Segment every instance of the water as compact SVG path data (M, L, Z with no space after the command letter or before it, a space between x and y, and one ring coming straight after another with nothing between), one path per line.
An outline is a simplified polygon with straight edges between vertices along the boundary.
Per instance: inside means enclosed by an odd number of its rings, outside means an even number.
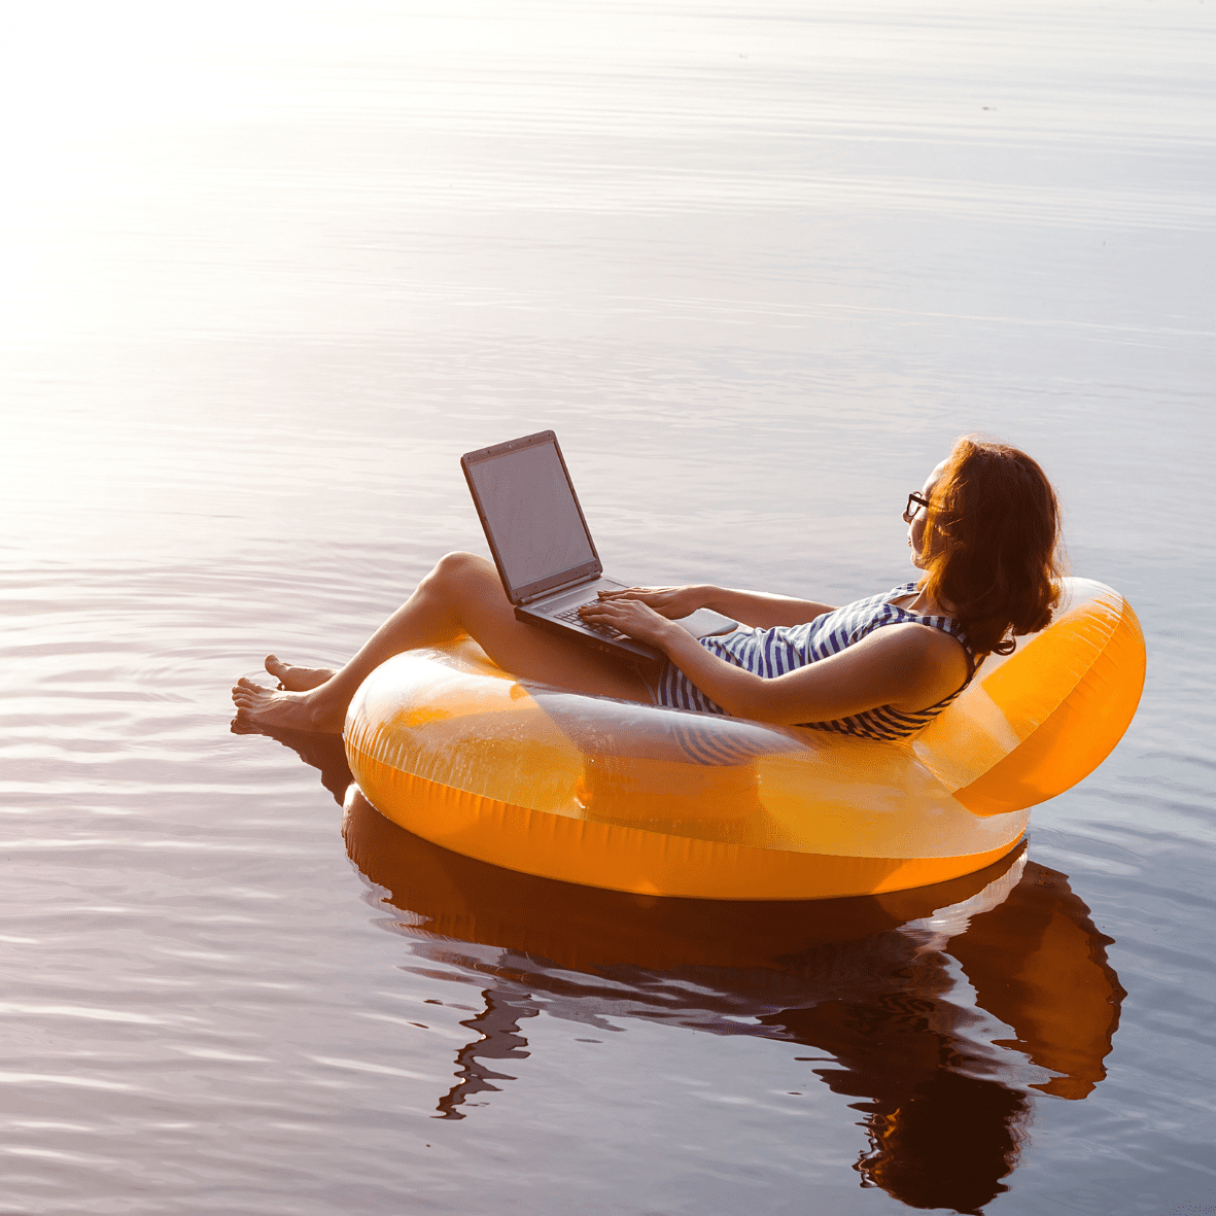
M1212 924L1213 555L1213 6L1195 1L988 5L597 3L354 3L173 6L49 4L4 18L0 315L0 572L3 1035L0 1104L7 1207L25 1213L378 1212L898 1212L913 1204L1004 1212L1185 1213L1213 1203ZM990 431L1033 452L1061 490L1073 569L1122 589L1142 615L1151 659L1142 710L1114 756L1077 789L1036 810L1024 854L950 888L841 905L745 909L633 900L490 872L410 839L344 794L341 758L229 733L227 687L271 649L304 660L340 661L444 550L481 544L456 461L461 451L548 425L558 429L607 564L656 581L709 579L843 601L907 577L901 503L960 431Z

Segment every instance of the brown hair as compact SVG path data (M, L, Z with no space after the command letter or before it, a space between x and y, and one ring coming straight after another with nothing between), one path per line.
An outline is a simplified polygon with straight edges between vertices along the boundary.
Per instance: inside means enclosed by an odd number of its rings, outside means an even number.
M1034 632L1048 625L1060 593L1056 581L1063 571L1059 555L1059 512L1055 492L1038 464L1021 451L1006 445L964 436L956 442L931 493L922 545L925 574L919 586L942 606L950 607L978 653L1009 654L1014 648L1013 636Z

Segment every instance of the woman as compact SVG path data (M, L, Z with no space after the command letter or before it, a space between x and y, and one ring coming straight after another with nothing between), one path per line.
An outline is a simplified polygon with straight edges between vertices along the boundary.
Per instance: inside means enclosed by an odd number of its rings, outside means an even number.
M451 554L442 559L408 600L340 670L294 667L268 656L265 666L281 687L274 691L242 678L232 692L240 721L272 728L340 732L354 691L375 667L399 652L472 635L494 662L518 676L583 693L740 716L777 724L799 724L877 738L904 738L933 718L965 688L984 654L1012 650L1012 635L1034 632L1048 624L1056 598L1058 509L1054 490L1037 464L1015 448L964 437L909 500L904 514L913 564L925 573L919 581L838 609L816 602L708 586L622 590L582 610L587 620L609 625L662 651L668 659L654 689L638 673L583 646L516 620L492 563L471 554ZM697 641L672 621L705 605L742 622L734 632Z

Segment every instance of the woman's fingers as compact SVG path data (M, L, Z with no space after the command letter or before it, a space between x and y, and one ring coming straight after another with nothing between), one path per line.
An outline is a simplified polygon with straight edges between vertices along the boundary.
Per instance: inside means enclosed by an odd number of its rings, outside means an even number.
M655 627L667 621L639 598L618 598L606 599L583 606L580 610L580 616L589 621L608 624L632 637L645 640L655 632Z
M631 587L617 590L599 592L598 597L603 600L642 599L663 594L670 590L665 588L653 588Z
M600 602L615 603L633 602L642 603L657 611L667 617L685 615L684 611L670 611L677 602L678 588L651 588L633 587L614 591L599 592Z
M619 603L632 601L646 604L667 619L681 618L695 611L705 601L702 589L691 586L650 588L634 587L600 593L600 602Z
M580 616L594 620L613 620L629 612L640 601L629 601L620 599L592 602L581 607L579 611Z

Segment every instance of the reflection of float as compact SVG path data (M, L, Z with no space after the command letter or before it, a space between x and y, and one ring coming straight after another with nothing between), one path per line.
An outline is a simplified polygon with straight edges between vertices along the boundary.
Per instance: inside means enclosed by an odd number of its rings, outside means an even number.
M846 900L732 903L655 899L533 878L462 857L395 828L352 788L347 797L343 831L351 858L401 914L389 923L409 940L419 974L455 981L451 1003L462 1008L469 982L482 990L482 1010L463 1021L471 1040L456 1053L456 1084L436 1102L441 1117L460 1118L528 1066L527 1020L540 1014L580 1022L608 1019L621 1030L634 1017L719 1035L749 1035L791 1044L791 1071L812 1073L862 1111L871 1146L857 1164L865 1185L878 1185L910 1206L977 1211L1005 1188L1001 1182L1016 1166L1035 1093L1082 1100L1102 1078L1124 993L1105 956L1108 943L1062 875L1028 861L1023 848L976 874L921 889Z
M808 1071L861 1112L870 1147L855 1164L863 1180L913 1207L978 1211L1006 1187L1001 1180L1017 1167L1036 1095L1081 1100L1103 1079L1124 992L1105 954L1109 944L1063 875L1028 861L1023 846L981 871L939 884L863 898L773 903L659 899L534 878L460 856L401 830L377 813L352 784L341 741L329 735L276 734L321 772L324 784L345 806L343 832L350 858L377 888L375 904L389 913L380 923L409 939L412 961L401 965L440 986L433 1003L467 1010L468 1042L455 1052L455 1085L436 1098L439 1117L464 1118L519 1074L532 1054L526 1023L539 1015L623 1029L635 1018L722 1036L752 1036L790 1044L791 1082ZM480 1011L466 1005L469 986L481 991Z
M911 740L891 743L601 700L520 684L491 664L473 643L397 656L368 677L349 709L345 736L349 764L369 800L396 824L457 852L521 872L622 891L714 899L807 899L894 891L942 881L984 868L1010 851L1023 834L1031 806L1072 786L1102 761L1125 731L1138 703L1144 675L1144 644L1136 616L1120 595L1096 582L1069 578L1053 625L1021 640L1012 656L989 656L975 681L943 715Z

